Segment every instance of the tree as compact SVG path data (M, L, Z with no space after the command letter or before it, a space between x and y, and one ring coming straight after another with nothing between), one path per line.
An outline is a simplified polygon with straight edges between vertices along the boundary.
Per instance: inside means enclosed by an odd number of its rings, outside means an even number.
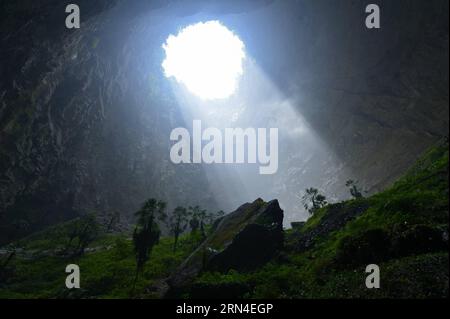
M203 240L206 236L205 227L209 223L211 219L211 215L207 213L207 211L203 209L201 209L201 207L197 205L197 206L192 207L190 206L188 211L189 211L190 220L189 222L191 229L191 233L196 233L199 229Z
M108 221L106 227L106 232L110 232L114 230L116 226L120 223L121 215L120 217L120 212L116 211L114 211L108 215Z
M188 208L188 212L190 217L189 223L191 230L191 234L196 234L199 230L202 238L202 239L206 239L206 226L214 222L215 220L224 216L225 212L221 210L215 213L209 213L198 205L196 206Z
M175 252L176 250L179 237L186 229L188 225L188 220L189 214L187 209L183 207L179 206L175 208L175 209L170 217L169 222L169 226L170 230L174 237L174 242L173 251Z
M153 247L159 242L160 234L160 230L157 221L165 221L167 217L166 212L165 214L166 203L152 198L146 201L143 205L140 210L135 213L137 220L137 224L133 233L133 241L136 260L136 272L133 287L133 291L140 272L142 272L145 264L148 260Z
M79 254L80 255L84 254L84 251L90 243L91 243L98 237L99 233L99 225L94 214L88 214L81 219L80 231L78 235L78 245L77 249Z
M206 225L208 225L211 221L211 215L205 210L207 209L201 209L200 207L196 206L197 207L198 207L197 213L197 217L199 221L200 225L200 232L202 239L205 239L206 237Z
M301 201L304 207L311 215L313 214L319 209L327 204L326 197L323 195L319 193L318 189L312 187L307 189L306 188L305 192L302 197Z
M189 221L189 225L191 230L191 234L195 234L198 230L200 226L200 222L199 217L200 207L198 206L193 207L189 206L188 211L190 219Z
M345 185L349 188L350 193L353 198L357 199L365 197L362 194L362 190L359 186L359 182L358 181L354 181L350 179L350 180L347 181Z
M203 241L206 237L206 232L205 227L208 223L209 224L211 217L207 212L206 210L202 209L199 212L200 229L200 231L202 239Z
M83 216L72 222L69 228L68 233L69 241L67 245L66 250L73 250L73 254L76 256L82 256L85 250L88 246L91 243L98 237L100 228L96 218L94 214L88 214ZM76 243L73 248L74 240Z
M222 210L219 210L219 211L215 213L214 220L217 219L222 218L225 214L226 213Z

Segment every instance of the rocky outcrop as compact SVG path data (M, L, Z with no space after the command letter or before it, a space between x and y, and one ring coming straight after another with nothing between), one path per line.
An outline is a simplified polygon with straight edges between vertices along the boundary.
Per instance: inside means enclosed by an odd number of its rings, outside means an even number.
M298 237L295 246L295 250L300 251L306 250L312 247L318 238L326 236L332 232L341 229L345 224L361 215L368 209L369 205L367 201L363 199L352 202L331 204L323 208L322 207L323 215L317 225L311 229L301 231L303 226L293 229L296 230L300 230L298 233Z
M174 295L193 281L202 270L219 271L226 271L232 269L243 271L255 269L268 261L283 247L283 213L276 199L266 203L262 199L258 199L252 203L247 203L241 206L235 211L227 215L216 222L211 233L206 239L194 252L172 275L168 280L170 288L169 295Z

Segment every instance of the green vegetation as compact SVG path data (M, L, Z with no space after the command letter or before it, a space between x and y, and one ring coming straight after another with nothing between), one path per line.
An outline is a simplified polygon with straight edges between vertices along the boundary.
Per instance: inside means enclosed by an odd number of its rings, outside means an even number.
M224 273L204 271L197 277L189 290L183 296L187 298L223 297L278 298L431 298L448 297L449 274L448 261L448 141L433 147L401 178L388 189L370 197L356 196L350 200L338 203L312 206L314 213L306 223L298 228L285 231L285 245L276 258L255 271L245 272L230 270ZM95 236L87 236L88 244L81 244L84 254L67 254L67 246L79 248L80 232L70 241L74 229L83 229L83 220L79 219L52 227L16 242L10 249L15 254L7 262L8 253L0 257L0 298L157 298L161 281L166 278L200 245L205 235L200 230L203 217L200 207L188 209L190 221L184 220L180 229L189 223L191 232L179 232L179 239L164 237L157 241L143 245L147 252L140 263L140 275L132 289L139 247L133 242L131 233L112 233L103 229ZM221 233L225 238L208 237L212 247L234 237L248 220L248 212L265 204L262 200L254 202L257 207L244 206L243 211L227 219L229 233ZM70 263L79 264L81 271L81 289L69 290L64 288L65 266ZM367 289L365 285L365 266L372 262L381 268L381 289ZM142 210L138 215L137 230L154 224L156 217L148 211L159 212L157 205L155 210ZM205 227L206 236L209 228Z
M135 213L137 220L137 224L133 233L133 238L134 250L136 258L136 267L135 278L133 284L133 291L134 291L139 274L143 272L144 266L150 257L151 252L154 246L159 242L161 233L157 221L164 221L167 217L166 212L165 214L166 203L154 199L150 199L145 202L140 210Z
M66 254L70 250L71 254L80 256L84 254L85 250L97 237L99 233L99 225L96 220L95 216L93 214L89 214L78 219L73 222L68 230L68 236L69 238L68 243L65 249Z
M201 291L219 290L225 295L227 287L247 287L236 294L236 288L229 288L229 296L257 298L431 298L448 297L449 270L448 263L448 141L433 148L413 167L389 189L368 198L359 197L340 203L332 204L316 209L314 214L301 228L286 231L285 249L280 253L279 257L257 271L246 273L231 271L227 273L204 273L195 283L192 296L202 296ZM375 262L381 269L381 289L366 289L365 284L365 265Z
M345 186L349 188L349 191L352 197L356 199L364 197L363 196L363 190L360 188L359 183L358 181L355 181L351 179L345 183Z
M135 292L131 294L136 267L136 263L131 234L102 234L92 243L83 256L75 257L66 257L58 255L58 250L61 246L58 240L60 238L67 240L67 236L57 237L64 232L65 225L53 227L49 230L21 241L27 244L29 254L21 254L19 250L0 279L0 298L124 298L137 297L155 298L158 294L148 289L157 281L168 276L189 254L198 244L200 238L187 235L180 237L177 251L173 253L173 238L163 238L153 248L152 255L148 262L143 266L142 273L136 282ZM68 291L64 285L66 275L65 270L66 265L71 263L79 264L81 271L81 289Z
M321 208L325 206L327 204L326 197L323 195L319 193L318 189L314 188L307 188L301 199L301 201L305 209L312 215Z
M175 252L176 250L179 237L186 229L188 225L188 219L189 217L187 209L183 207L177 206L170 217L170 224L169 222L171 234L174 236L174 242L173 251Z

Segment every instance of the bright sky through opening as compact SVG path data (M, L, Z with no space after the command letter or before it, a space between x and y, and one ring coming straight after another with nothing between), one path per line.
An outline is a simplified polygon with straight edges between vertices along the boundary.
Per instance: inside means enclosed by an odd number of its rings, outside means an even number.
M205 100L223 99L231 96L236 90L238 85L239 79L243 72L243 62L246 56L244 43L231 31L218 21L209 21L190 25L181 30L176 36L170 35L163 45L166 55L162 65L166 77L174 77L178 83L185 85L188 90L195 95Z

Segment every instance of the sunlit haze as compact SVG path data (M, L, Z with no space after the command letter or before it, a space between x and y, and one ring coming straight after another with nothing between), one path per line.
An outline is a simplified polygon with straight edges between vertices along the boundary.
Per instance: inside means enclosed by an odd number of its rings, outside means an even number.
M226 98L232 95L235 91L237 87L239 79L243 72L243 61L246 57L244 43L231 31L218 21L210 21L203 23L199 23L188 26L183 29L176 35L170 35L163 46L166 54L166 57L162 64L164 71L166 77L174 77L178 83L185 85L188 90L195 95L205 100L220 99Z

